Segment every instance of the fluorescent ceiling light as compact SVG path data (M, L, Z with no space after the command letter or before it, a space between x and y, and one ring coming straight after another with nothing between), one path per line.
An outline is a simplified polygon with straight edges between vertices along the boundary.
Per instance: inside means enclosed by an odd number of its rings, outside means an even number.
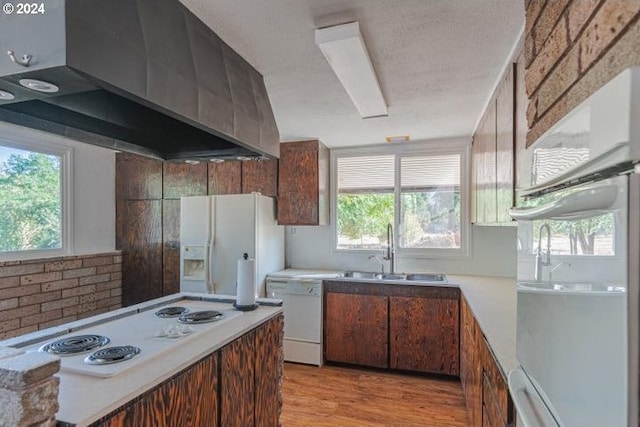
M387 106L365 45L360 33L358 21L349 23L315 30L315 41L363 118L375 117L388 115Z

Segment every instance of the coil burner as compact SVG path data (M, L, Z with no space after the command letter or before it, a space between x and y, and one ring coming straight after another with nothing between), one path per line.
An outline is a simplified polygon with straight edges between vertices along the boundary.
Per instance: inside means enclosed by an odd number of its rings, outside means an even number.
M97 350L89 355L83 361L88 364L99 365L103 365L117 363L128 360L136 356L140 353L140 348L133 346L114 346Z
M39 351L57 355L71 355L91 351L108 344L110 341L109 337L98 335L80 335L76 336L71 336L46 344L39 349Z
M207 310L205 311L200 311L184 314L180 316L178 320L180 323L193 324L198 324L203 323L214 322L220 320L224 318L224 314L218 311L212 310Z
M156 317L165 318L170 318L177 317L188 312L188 309L184 307L174 306L166 307L159 310L154 313Z

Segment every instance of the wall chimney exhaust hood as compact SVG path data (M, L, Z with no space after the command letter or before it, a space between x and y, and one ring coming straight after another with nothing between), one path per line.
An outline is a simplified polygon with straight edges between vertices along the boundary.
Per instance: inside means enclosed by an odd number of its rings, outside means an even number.
M0 14L0 94L0 120L59 134L88 143L172 161L279 157L279 135L262 76L200 20L176 0L47 0L45 13L28 15Z

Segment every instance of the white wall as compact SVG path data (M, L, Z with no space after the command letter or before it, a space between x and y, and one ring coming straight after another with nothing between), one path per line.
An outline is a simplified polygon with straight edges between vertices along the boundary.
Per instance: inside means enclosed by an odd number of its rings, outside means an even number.
M72 149L71 192L71 227L70 234L71 240L70 255L89 254L114 251L115 247L115 151L79 142L53 134L35 130L11 124L0 122L0 143L33 143L46 146L54 149Z
M438 259L397 258L397 272L433 272L453 274L464 274L516 277L516 227L481 227L473 226L471 240L471 256L462 258ZM286 227L286 267L294 268L377 271L380 265L367 259L371 252L357 253L335 251L333 247L333 227L329 226L306 226ZM385 271L388 271L388 263L385 261Z

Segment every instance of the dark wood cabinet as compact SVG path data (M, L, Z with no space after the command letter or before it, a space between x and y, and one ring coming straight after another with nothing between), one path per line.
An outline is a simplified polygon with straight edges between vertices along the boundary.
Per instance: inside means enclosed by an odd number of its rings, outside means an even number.
M127 153L118 153L116 156L116 200L137 200L162 199L162 186L163 170L162 161Z
M261 160L257 161L248 161L242 162L242 168L241 190L243 194L258 192L265 196L273 197L277 197L278 193L278 160Z
M317 140L290 142L280 144L280 155L278 171L278 223L282 225L326 225L329 221L329 151L326 146Z
M408 286L358 282L324 281L324 357L326 362L339 362L373 367L452 375L459 375L459 288Z
M254 426L254 412L255 404L254 400L255 388L254 378L256 359L254 348L255 338L255 333L251 332L236 340L222 349L220 353L221 387L220 405L221 409L221 426Z
M506 224L512 222L508 212L515 202L515 178L516 96L515 80L516 74L516 63L508 66L496 90L482 116L473 137L472 152L472 189L474 193L472 200L472 221L476 224L483 225Z
M123 305L130 305L162 296L163 284L162 235L162 200L123 200L118 202L116 211L117 221L118 249L122 250L122 256L123 292L122 297ZM129 283L135 283L135 286L128 286Z
M480 328L475 319L466 299L461 298L461 350L461 365L460 376L469 414L471 427L488 427L512 425L515 417L515 413L508 389L506 378L502 373Z
M388 298L383 296L363 295L327 292L326 296L325 337L325 360L329 361L384 368L388 367Z
M208 179L207 164L203 163L198 164L176 163L165 162L163 165L163 188L162 199L179 199L183 196L199 196L207 194L207 185Z
M416 297L389 297L389 304L390 324L389 328L390 346L390 367L396 369L452 375L459 375L459 312L458 301L454 299L422 298Z
M222 163L209 163L208 168L208 194L211 195L236 194L242 194L242 162L238 161L226 161Z
M283 316L279 315L181 372L94 423L90 427L130 427L147 426L168 427L181 426L185 427L218 426L278 426L282 403L281 388L283 373L282 341L283 335Z

